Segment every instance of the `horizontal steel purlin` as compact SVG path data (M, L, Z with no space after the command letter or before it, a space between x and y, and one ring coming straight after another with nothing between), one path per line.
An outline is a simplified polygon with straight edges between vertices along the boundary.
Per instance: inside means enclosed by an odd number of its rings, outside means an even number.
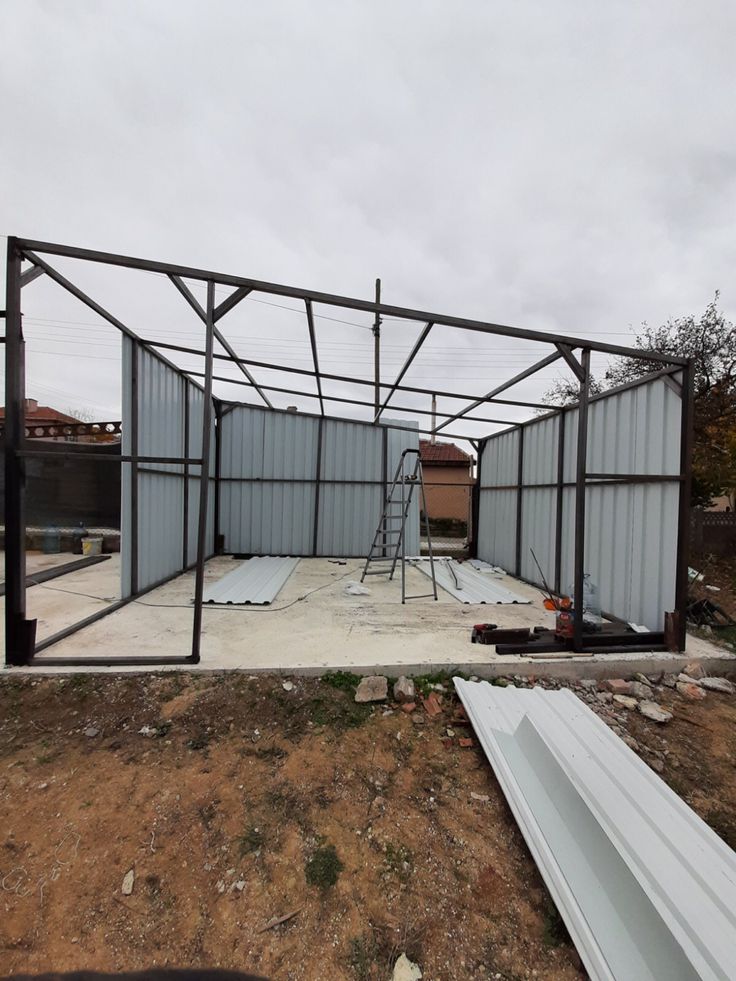
M446 326L549 344L563 343L573 347L586 347L596 351L664 363L685 365L688 360L654 352L643 354L641 350L577 337L445 315L338 295L293 287L191 267L34 240L17 239L17 247L22 254L32 252L65 257L199 280L236 287L246 287L257 292L289 297L334 306L410 321L431 322L437 325Z

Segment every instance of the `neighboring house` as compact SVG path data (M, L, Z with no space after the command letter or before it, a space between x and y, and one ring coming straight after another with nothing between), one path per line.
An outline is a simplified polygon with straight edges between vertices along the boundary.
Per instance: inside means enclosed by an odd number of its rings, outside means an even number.
M474 483L473 472L474 458L463 451L452 442L432 442L428 440L420 440L420 450L422 461L428 513L431 519L448 519L457 520L465 523L469 522L472 487Z
M111 443L120 441L120 423L108 423L100 424L84 422L75 417L49 406L39 405L36 399L25 399L26 434L28 438L54 442ZM5 408L0 406L0 431L4 430Z

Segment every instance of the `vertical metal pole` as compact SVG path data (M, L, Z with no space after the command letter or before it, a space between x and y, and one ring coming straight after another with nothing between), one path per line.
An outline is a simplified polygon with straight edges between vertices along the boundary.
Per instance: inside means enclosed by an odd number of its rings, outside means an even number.
M376 311L373 328L374 342L374 401L375 417L377 417L380 411L380 334L381 318ZM381 299L381 279L376 279L375 289L376 303L380 305Z
M183 466L183 517L182 540L182 573L187 569L188 563L189 492L189 466L186 462ZM186 379L182 379L183 389L183 428L184 432L183 441L183 457L189 457L189 427L190 423L189 408L189 397L190 385Z
M312 555L316 558L318 549L319 521L319 516L321 489L321 465L323 434L323 416L319 417L318 424L317 449L316 458L315 481L315 490L313 528Z
M401 467L401 508L402 522L400 532L401 566L401 581L402 603L403 605L405 602L405 545L404 526L406 514L405 489L405 477L404 466L405 456L402 454Z
M21 256L17 249L15 237L9 237L7 245L6 318L5 368L6 374L5 444L5 579L6 583L5 616L6 663L10 665L28 664L33 652L26 619L25 498L23 461L19 454L25 443L25 348L22 328L21 305Z
M192 650L189 659L192 663L200 663L200 652L204 574L207 539L207 522L210 462L210 434L212 415L212 384L215 292L214 282L208 280L207 289L205 367L205 374L202 426L202 442L198 524L197 557L196 562Z
M519 428L519 447L517 481L516 523L515 574L517 578L521 576L521 552L522 530L523 483L523 471L524 441L525 427Z
M584 375L581 383L578 410L577 453L576 468L575 501L574 579L574 624L573 649L580 652L583 648L583 603L585 539L586 471L589 395L590 383L590 348L582 349L581 363Z
M382 429L382 486L381 490L382 504L383 511L386 511L388 499L388 489L387 485L388 473L388 429L384 426ZM382 535L381 557L387 557L387 549L386 523L383 522L384 528Z
M478 540L480 520L480 505L482 470L482 458L486 443L486 440L481 440L478 445L476 469L476 478L471 488L472 526L472 536L470 548L470 556L473 558L478 558Z
M683 370L682 383L680 466L680 473L683 478L680 482L680 491L678 511L678 527L675 605L678 619L677 630L680 651L685 651L687 628L686 616L689 581L688 573L690 530L692 465L694 398L694 373L692 359Z
M566 415L564 409L558 416L557 475L556 509L555 528L555 554L554 577L554 589L557 594L562 594L561 576L562 562L562 529L564 494L564 463Z
M217 554L224 550L220 543L220 505L221 483L221 459L222 451L221 430L223 417L222 412L222 403L216 399L214 408L215 420L215 468L214 507L213 550Z
M138 510L138 464L137 459L139 452L139 405L138 374L140 351L139 345L135 340L131 340L131 383L130 450L132 461L130 465L131 481L131 501L130 524L131 543L130 550L130 590L132 597L138 594L138 557L139 533Z

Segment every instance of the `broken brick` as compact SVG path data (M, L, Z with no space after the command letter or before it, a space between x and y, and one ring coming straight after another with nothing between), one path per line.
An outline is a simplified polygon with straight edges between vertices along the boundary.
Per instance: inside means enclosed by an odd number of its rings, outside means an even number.
M442 713L441 698L435 692L431 692L429 696L422 701L426 712L433 719Z
M632 687L631 683L622 679L609 679L600 683L599 687L602 691L620 695L632 695Z
M402 711L408 714L412 713L416 708L416 702L413 701L401 703L400 707Z
M676 687L677 691L685 698L692 701L701 700L706 698L706 692L699 686L693 683L687 683L677 682Z
M474 745L474 740L471 738L461 738L458 740L460 748L472 748Z

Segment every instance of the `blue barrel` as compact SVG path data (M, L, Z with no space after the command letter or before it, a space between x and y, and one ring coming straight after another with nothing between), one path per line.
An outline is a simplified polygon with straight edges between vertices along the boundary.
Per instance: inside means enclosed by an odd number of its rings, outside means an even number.
M42 540L42 550L44 554L55 554L60 552L61 536L59 528L54 526L50 526L44 530Z

